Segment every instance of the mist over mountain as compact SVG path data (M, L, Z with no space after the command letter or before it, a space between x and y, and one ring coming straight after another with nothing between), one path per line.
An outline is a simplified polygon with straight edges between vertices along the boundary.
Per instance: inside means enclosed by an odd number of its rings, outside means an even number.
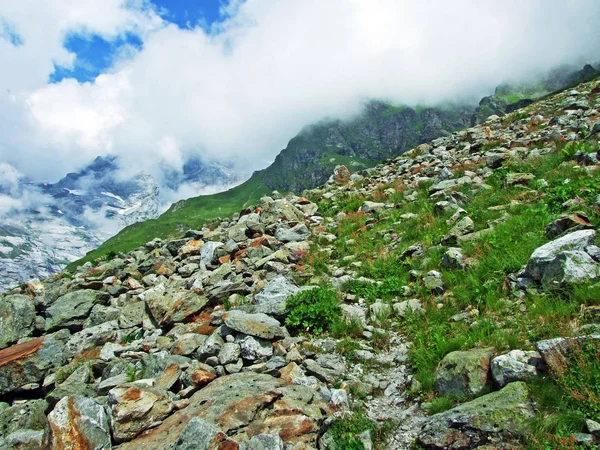
M117 156L99 157L81 170L67 174L56 183L36 182L5 163L0 168L4 176L0 189L0 289L5 288L34 277L45 277L57 272L70 262L82 256L128 225L156 217L170 206L171 202L187 196L212 193L224 190L245 180L247 174L234 172L227 166L214 163L205 163L197 158L188 161L181 171L166 170L161 178L141 172L128 178L122 178L120 161Z

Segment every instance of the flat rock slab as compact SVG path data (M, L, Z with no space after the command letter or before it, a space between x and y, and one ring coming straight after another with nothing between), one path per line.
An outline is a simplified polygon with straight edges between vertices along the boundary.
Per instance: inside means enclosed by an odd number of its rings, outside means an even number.
M306 444L308 448L316 448L319 427L328 409L316 391L303 386L289 385L282 380L269 375L249 372L242 372L218 378L190 398L190 405L167 418L161 425L145 432L132 441L122 445L119 450L136 450L143 448L158 450L170 450L187 428L194 417L212 424L229 438L238 442L246 441L256 435L277 433L285 443L296 444Z
M230 328L241 333L265 339L272 339L284 336L284 331L279 321L263 313L250 314L238 310L234 310L223 314L223 319L226 325Z

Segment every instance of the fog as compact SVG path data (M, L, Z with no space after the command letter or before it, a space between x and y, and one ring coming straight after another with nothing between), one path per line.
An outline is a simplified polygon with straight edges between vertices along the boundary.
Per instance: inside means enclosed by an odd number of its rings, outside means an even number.
M0 161L6 161L28 176L52 181L85 165L98 155L115 154L122 158L125 173L154 172L160 167L180 168L189 154L233 162L245 170L264 168L302 127L325 117L348 117L357 113L366 99L377 98L405 104L433 104L450 101L474 102L503 81L530 77L561 63L579 64L600 57L600 3L596 0L505 0L496 3L473 0L436 1L380 0L251 0L227 4L223 21L206 28L181 29L161 19L148 1L126 2L135 8L124 9L124 1L63 0L11 2L0 0L0 60L4 61L0 77ZM144 42L142 50L124 49L108 71L87 84L69 78L53 85L46 82L55 65L70 66L75 58L62 45L67 33L98 35L108 40L127 32L139 35ZM11 36L19 35L19 46Z

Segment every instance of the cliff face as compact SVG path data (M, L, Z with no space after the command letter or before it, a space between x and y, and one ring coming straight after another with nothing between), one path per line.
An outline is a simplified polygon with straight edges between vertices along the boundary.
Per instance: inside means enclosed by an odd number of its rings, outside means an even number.
M535 103L518 112L419 145L402 155L355 174L340 166L329 182L300 196L266 195L237 213L174 239L154 239L133 250L99 260L44 280L31 280L0 297L0 447L11 450L69 448L75 441L81 449L180 449L197 448L268 449L426 448L519 448L523 442L539 443L539 448L556 448L566 442L597 447L600 360L599 315L600 243L596 235L600 212L600 81L581 85ZM537 425L551 417L580 424L579 429Z

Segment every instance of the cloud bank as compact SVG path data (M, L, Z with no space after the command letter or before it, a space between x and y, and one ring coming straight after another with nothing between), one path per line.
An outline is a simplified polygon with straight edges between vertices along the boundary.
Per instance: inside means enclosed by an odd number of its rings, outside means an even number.
M327 116L347 117L357 112L366 98L382 98L404 104L431 103L480 98L504 80L523 77L564 62L578 63L600 57L600 3L596 0L505 0L501 2L426 0L260 0L234 1L225 6L223 20L209 28L182 29L160 18L149 1L91 0L3 1L0 13L5 32L0 32L0 59L5 63L0 75L0 131L0 160L10 163L29 176L53 180L84 165L97 155L118 154L131 171L161 166L180 167L188 154L235 161L244 169L264 167L303 126ZM73 79L47 84L55 65L70 66L75 58L62 45L68 33L99 35L108 40L129 32L142 37L142 50L128 49L116 58L111 68L91 82L80 83Z

